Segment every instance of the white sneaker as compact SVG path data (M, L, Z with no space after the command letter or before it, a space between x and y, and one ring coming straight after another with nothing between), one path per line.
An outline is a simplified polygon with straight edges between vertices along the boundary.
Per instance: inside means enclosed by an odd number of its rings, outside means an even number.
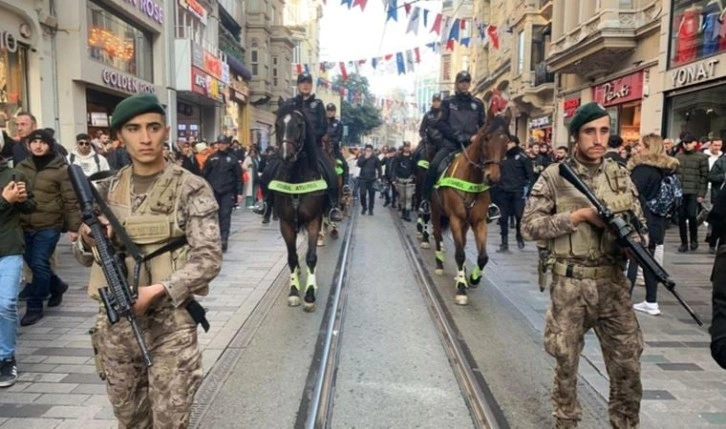
M646 301L642 302L634 305L633 307L636 311L640 311L651 315L656 316L661 314L659 307L657 303L650 303Z

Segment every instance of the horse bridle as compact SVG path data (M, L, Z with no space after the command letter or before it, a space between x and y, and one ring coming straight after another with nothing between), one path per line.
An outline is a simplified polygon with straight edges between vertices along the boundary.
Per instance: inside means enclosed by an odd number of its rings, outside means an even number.
M281 136L281 146L291 142L295 147L295 152L292 159L297 159L303 149L305 144L304 140L306 137L307 130L306 128L307 124L304 117L303 113L298 110L293 110L290 115L295 114L302 118L302 128L301 141L295 141L288 139L287 140L285 135Z
M464 156L470 165L482 171L489 165L499 165L501 161L495 160L485 160L482 162L476 162L472 160L466 152L466 148L463 143L460 143ZM485 143L489 143L488 138ZM508 137L509 141L512 139Z

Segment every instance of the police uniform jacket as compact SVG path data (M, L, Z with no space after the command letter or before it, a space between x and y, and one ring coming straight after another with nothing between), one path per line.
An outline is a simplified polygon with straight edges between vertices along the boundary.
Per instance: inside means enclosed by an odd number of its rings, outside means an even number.
M309 123L313 128L313 132L316 141L319 145L328 128L325 113L325 109L322 101L316 98L313 94L307 99L303 99L303 95L298 95L285 101L286 107L291 108L299 107ZM286 109L281 107L279 111L285 111Z
M504 191L513 192L517 191L521 192L533 181L533 168L529 159L521 150L518 146L508 150L500 164L501 174L498 189Z
M445 139L451 142L461 144L467 146L471 138L485 122L485 114L483 102L468 93L460 93L446 98L442 103L440 120L433 126L440 131Z
M339 147L343 137L343 125L341 121L337 118L331 118L327 120L327 135L330 141L335 148Z
M242 172L240 165L236 157L228 150L223 152L219 151L210 156L206 162L203 171L203 176L211 186L215 193L219 195L234 193L237 195L243 195Z

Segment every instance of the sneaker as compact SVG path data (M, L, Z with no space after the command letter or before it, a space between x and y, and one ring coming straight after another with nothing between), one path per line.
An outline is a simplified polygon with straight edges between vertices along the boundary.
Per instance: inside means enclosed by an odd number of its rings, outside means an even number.
M17 377L17 367L16 362L14 358L9 359L0 361L0 387L9 387L15 384Z
M365 215L367 210L366 209L364 206L361 211L361 215Z
M685 244L681 244L678 249L677 251L680 253L684 253L687 252L688 248L689 247Z
M651 315L656 316L661 314L659 307L657 303L650 303L646 301L642 302L634 305L633 308L637 311L643 312Z

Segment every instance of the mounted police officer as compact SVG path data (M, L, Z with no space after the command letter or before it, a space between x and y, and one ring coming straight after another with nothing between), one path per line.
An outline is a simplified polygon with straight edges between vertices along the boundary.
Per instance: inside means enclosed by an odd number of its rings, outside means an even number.
M431 162L423 187L421 208L424 213L428 212L430 208L429 201L436 181L437 171L440 165L449 154L465 149L473 140L478 130L484 123L485 119L484 104L469 92L472 76L466 71L461 71L456 75L455 84L456 93L443 101L441 107L441 116L434 126L443 136L442 144Z
M297 76L297 87L299 94L283 102L286 107L300 109L312 128L315 141L313 152L323 179L326 180L330 207L329 220L333 222L342 222L342 213L338 207L338 193L337 178L332 164L327 159L322 149L322 140L327 131L327 125L325 111L322 101L316 98L312 91L313 78L310 73L304 72ZM274 178L281 163L280 157L276 155L274 158L270 158L263 174L261 181L266 185ZM271 192L267 192L266 203L271 204ZM280 106L279 112L288 110Z
M422 140L436 144L441 140L441 133L434 126L436 122L440 119L441 111L441 96L435 93L432 97L431 106L430 110L424 114L419 129L419 134Z
M231 217L234 205L241 203L244 195L242 179L242 170L239 161L230 149L231 137L220 135L217 140L217 151L207 159L202 174L214 191L215 197L219 207L219 220L223 253L227 250L231 224Z
M342 176L344 187L347 188L348 178L348 166L346 161L341 152L341 144L343 136L343 124L336 116L337 107L332 103L328 103L326 106L327 128L326 136L328 138L336 158L337 165L343 170ZM345 189L347 193L349 190Z

